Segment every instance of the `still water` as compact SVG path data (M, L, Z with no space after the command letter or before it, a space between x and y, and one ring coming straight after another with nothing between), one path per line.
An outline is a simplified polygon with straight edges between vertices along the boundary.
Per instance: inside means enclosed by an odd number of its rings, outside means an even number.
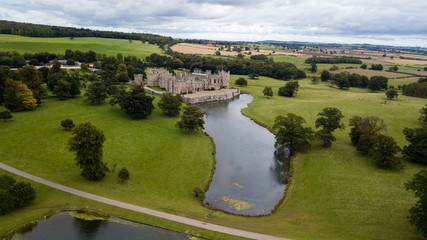
M261 215L270 213L283 195L287 180L287 166L275 157L275 138L273 134L263 127L241 114L241 109L246 107L253 99L253 95L243 94L239 98L226 102L209 103L198 105L208 114L205 118L205 130L214 140L216 147L216 170L205 199L204 203L230 212L248 215Z
M185 234L151 226L112 217L109 218L92 216L88 220L86 213L84 218L78 217L77 212L66 212L40 221L35 226L25 229L20 233L15 234L12 238L14 240L96 240L115 240L119 239L134 240L146 239L149 240L178 240L199 239Z

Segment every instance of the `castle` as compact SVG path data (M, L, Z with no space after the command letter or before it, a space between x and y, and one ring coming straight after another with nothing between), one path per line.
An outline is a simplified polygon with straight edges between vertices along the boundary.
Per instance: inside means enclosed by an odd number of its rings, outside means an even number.
M213 90L228 89L229 87L230 73L222 70L217 73L219 74L212 74L211 71L207 71L204 73L198 71L191 73L186 73L185 71L176 73L175 75L171 73L167 70L163 68L147 68L147 87L157 87L164 88L165 90L174 94L183 94L207 90ZM143 84L142 79L135 79L135 83Z

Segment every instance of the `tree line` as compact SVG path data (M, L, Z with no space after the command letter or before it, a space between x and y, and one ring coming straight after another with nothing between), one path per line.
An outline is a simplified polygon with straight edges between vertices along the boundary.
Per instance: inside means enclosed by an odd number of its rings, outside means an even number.
M167 37L154 34L144 33L129 33L110 31L93 30L81 28L67 27L53 26L37 24L23 23L8 21L0 20L0 34L9 34L33 37L53 37L91 37L108 38L119 39L138 40L143 42L147 42L151 44L156 44L160 46L177 42L178 41L170 37Z
M309 64L313 63L332 64L348 63L353 64L361 64L362 62L361 60L355 57L346 56L334 57L322 57L314 56L305 60L305 63Z

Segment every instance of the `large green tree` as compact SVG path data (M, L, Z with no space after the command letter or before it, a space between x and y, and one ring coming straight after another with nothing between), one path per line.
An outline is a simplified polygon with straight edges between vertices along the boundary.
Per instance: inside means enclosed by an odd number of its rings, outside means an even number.
M170 116L175 116L179 114L181 110L182 101L181 103L181 97L177 96L175 96L171 93L164 93L158 104L158 107L162 110L165 115Z
M341 130L345 128L345 125L340 120L344 117L340 110L337 108L330 107L326 107L320 112L318 114L319 117L316 119L315 124L316 128L320 128L322 129L318 131L317 130L316 135L322 142L323 147L328 147L332 145L332 144L336 139L333 135L332 133L337 129L341 129Z
M292 156L297 152L307 151L311 146L310 140L312 140L314 136L314 131L309 127L305 127L302 125L306 122L303 117L296 115L292 113L289 113L285 116L280 115L276 117L273 128L278 130L276 137L276 147L279 148L284 147L288 147Z
M378 136L386 131L386 127L383 119L373 116L363 118L357 117L359 116L355 116L350 119L350 123L349 125L353 127L351 130L350 135L352 142L357 148L357 150L367 154L369 152L374 149L375 144Z
M202 111L198 106L192 105L188 105L190 106L185 106L183 109L183 113L181 117L181 120L176 123L176 125L180 130L184 131L188 131L190 132L198 129L199 128L204 129L204 123L205 123L203 118L206 113L207 112Z
M427 170L422 170L414 175L412 179L405 184L406 190L410 190L414 191L415 196L418 200L413 207L409 210L409 214L408 218L410 223L416 226L418 231L422 234L423 237L427 237Z
M397 167L401 167L401 162L399 158L395 155L401 151L401 149L397 144L395 140L390 136L389 136L381 134L376 137L376 141L375 141L373 153L374 159L375 159L378 166L383 167L393 168Z
M132 118L137 119L143 119L148 117L152 112L155 108L153 104L154 97L148 96L145 92L144 88L139 85L133 89L129 91L122 90L117 92L113 99L111 100L110 104L114 105L119 103L121 110L127 114Z
M298 88L299 90L299 85L298 81L290 81L286 83L285 86L279 88L278 95L282 96L291 97L296 96L297 94Z
M79 124L74 128L73 133L74 136L70 138L68 143L69 151L77 153L75 159L77 164L82 170L81 175L89 180L100 180L110 171L106 164L102 161L103 155L103 145L105 138L103 131L94 126L89 122Z
M84 95L87 98L83 101L88 101L92 104L99 104L103 103L108 96L108 89L104 82L98 80L94 80L89 86L88 89Z
M422 126L424 127L418 128L412 128L414 129L406 128L403 131L403 132L409 144L408 146L404 146L402 153L403 157L408 160L415 162L426 164L427 164L427 125Z

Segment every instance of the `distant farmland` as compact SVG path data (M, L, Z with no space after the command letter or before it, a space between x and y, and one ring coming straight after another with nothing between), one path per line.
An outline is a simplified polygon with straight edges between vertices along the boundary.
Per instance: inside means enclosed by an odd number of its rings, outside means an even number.
M120 39L92 38L75 38L72 40L69 38L43 38L25 37L21 36L0 34L0 51L17 51L21 53L29 52L27 53L46 52L60 54L64 54L66 49L85 51L91 50L97 53L116 56L119 52L125 56L135 56L141 58L151 55L153 53L162 54L162 50L156 45L148 44L144 44L140 41L131 41Z

